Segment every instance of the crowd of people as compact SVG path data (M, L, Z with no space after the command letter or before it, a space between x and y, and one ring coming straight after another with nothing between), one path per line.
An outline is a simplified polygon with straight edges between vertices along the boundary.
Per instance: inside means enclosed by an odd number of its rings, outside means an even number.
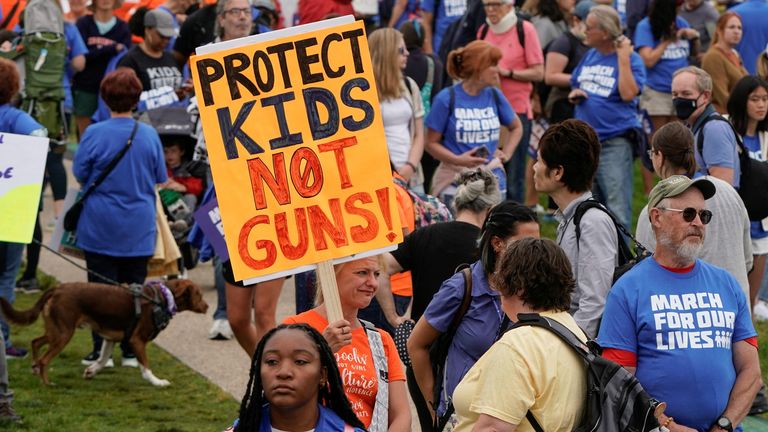
M369 2L342 0L299 0L294 16L284 16L279 0L143 0L126 4L121 0L1 0L0 19L0 132L51 138L44 186L51 184L55 219L62 219L68 179L63 160L68 138L76 137L71 174L88 194L77 227L77 247L83 250L90 282L144 283L159 234L156 223L166 214L174 240L184 252L171 277L185 277L186 270L211 259L217 299L210 339L235 339L252 360L247 391L232 431L327 430L409 431L418 423L423 431L532 430L531 417L546 431L572 430L584 414L586 389L585 364L552 333L532 327L509 328L521 314L536 313L561 324L582 341L594 339L604 348L603 355L635 374L648 393L668 407L656 413L657 422L670 431L735 431L747 415L768 411L760 373L754 320L768 319L768 220L753 220L740 195L742 154L764 162L768 155L768 0L714 3L707 0L405 0ZM191 214L216 197L188 61L198 47L351 13L365 22L381 117L405 238L393 252L335 265L343 318L333 322L312 274L296 275L297 314L277 324L276 311L284 277L249 286L235 278L230 261L219 257ZM12 303L16 292L38 293L36 274L44 225L38 218L23 274L18 278L25 245L0 241L0 296ZM0 318L0 420L20 420L12 407L5 360L26 357L26 350L12 343L8 324ZM25 59L41 31L59 38L60 62ZM637 240L652 254L616 280L615 269L624 262L632 226ZM42 98L31 88L41 67L64 93ZM417 225L415 208L429 208L451 220ZM642 182L647 206L633 210L635 180ZM553 239L541 239L540 219L557 222ZM94 349L81 360L88 365L100 357L101 337L93 333ZM123 345L122 365L137 367L135 356ZM34 105L53 101L53 118ZM469 28L472 40L458 44L456 34ZM412 420L409 399L419 415Z

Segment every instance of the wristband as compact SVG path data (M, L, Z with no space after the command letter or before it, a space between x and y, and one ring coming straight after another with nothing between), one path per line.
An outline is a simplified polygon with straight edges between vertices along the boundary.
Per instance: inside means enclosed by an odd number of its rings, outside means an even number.
M514 70L512 70L510 69L509 73L508 78L513 79L514 79Z
M411 161L406 161L405 164L406 165L410 166L415 173L417 170L417 166L410 162Z

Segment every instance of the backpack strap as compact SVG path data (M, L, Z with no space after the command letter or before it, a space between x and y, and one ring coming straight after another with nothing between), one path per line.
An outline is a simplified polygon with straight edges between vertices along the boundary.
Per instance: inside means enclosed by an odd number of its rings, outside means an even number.
M489 25L486 23L482 23L479 30L480 33L479 40L484 40L486 37L489 30Z
M432 85L434 81L435 73L435 68L434 59L430 56L432 55L427 55L425 56L427 63L427 69L426 84L428 84Z
M523 18L519 15L521 14L517 14L517 18L516 27L519 43L520 43L521 47L525 48L525 35L523 25Z
M457 267L455 273L461 272L464 279L464 295L461 304L448 329L447 346L450 346L458 328L463 318L468 310L471 303L472 280L471 267L467 264L462 264ZM449 401L444 414L440 417L436 417L433 425L437 431L442 431L455 410L453 403ZM433 397L438 400L441 389L435 388Z
M578 205L573 216L573 220L578 250L581 235L580 222L586 212L593 208L597 208L606 213L611 219L617 231L618 243L618 250L621 259L619 264L629 261L633 256L632 252L622 236L623 235L631 239L638 253L642 255L648 252L646 248L630 233L608 208L598 201L593 198L589 198Z
M377 373L378 388L370 426L368 430L371 432L386 432L388 425L388 412L389 402L388 385L389 381L388 374L388 365L381 335L372 323L365 320L359 319L363 325L366 332L374 363Z
M543 317L537 313L521 314L518 314L518 321L511 327L510 331L520 327L529 326L544 328L556 335L576 352L581 358L587 362L591 362L596 356L590 347L579 339L573 332L562 324L555 320ZM536 432L545 432L530 410L526 412L526 418Z
M731 129L735 137L738 150L740 155L749 155L745 148L740 134L736 131L731 122L720 114L714 113L703 120L703 121L698 129L697 144L697 148L703 162L704 132L704 126L710 121L714 120L726 122Z

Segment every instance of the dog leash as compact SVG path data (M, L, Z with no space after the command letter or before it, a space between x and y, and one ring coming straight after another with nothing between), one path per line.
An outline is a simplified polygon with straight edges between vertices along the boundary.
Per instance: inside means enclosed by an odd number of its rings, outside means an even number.
M107 283L124 289L135 296L137 293L132 287L126 284L120 283L112 279L102 275L79 264L68 257L53 249L39 241L33 238L32 241L50 252L66 261L76 267L99 278L103 281ZM154 298L149 296L142 291L138 293L138 295L153 304L158 306L162 306L162 303L158 301Z

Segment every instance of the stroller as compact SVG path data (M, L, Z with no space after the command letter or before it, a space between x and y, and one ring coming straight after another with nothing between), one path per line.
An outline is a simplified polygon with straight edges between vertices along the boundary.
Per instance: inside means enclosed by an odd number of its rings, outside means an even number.
M198 250L189 243L187 238L193 222L193 214L196 209L197 203L206 187L206 165L191 160L196 140L191 135L193 131L193 124L189 115L184 107L167 106L145 112L149 121L156 130L165 149L176 146L181 149L181 165L169 170L169 176L184 183L197 185L191 193L183 193L170 189L163 189L159 191L160 198L175 240L182 254L181 262L179 268L182 273L195 267L198 261Z

